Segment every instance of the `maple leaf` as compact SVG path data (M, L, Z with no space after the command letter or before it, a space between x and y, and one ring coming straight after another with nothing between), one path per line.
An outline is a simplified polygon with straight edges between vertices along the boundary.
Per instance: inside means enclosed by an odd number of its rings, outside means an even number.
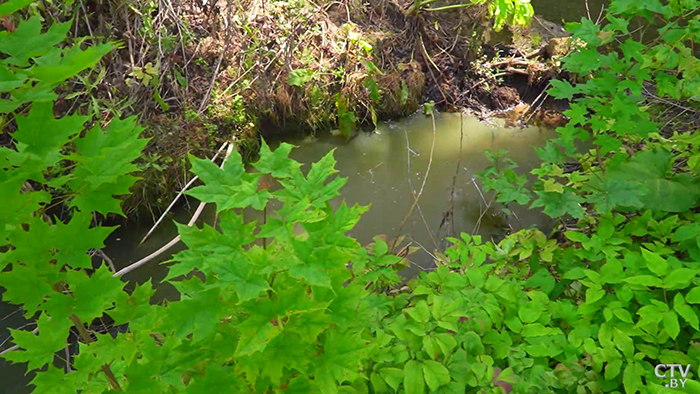
M273 153L270 149L264 139L262 139L260 149L260 160L252 165L261 172L270 174L274 177L279 178L286 178L292 173L302 165L288 157L293 145L286 143L282 143Z
M88 117L75 115L64 117L60 119L55 118L53 112L53 104L49 102L42 102L40 103L34 103L28 115L24 117L18 116L16 119L18 130L13 134L13 138L22 143L27 145L26 152L35 154L43 159L53 152L58 152L60 148L68 142L71 136L79 133L82 129L83 124L88 120Z
M32 379L31 384L35 386L35 387L32 393L41 394L74 394L75 390L73 388L80 384L79 378L78 374L66 374L64 370L49 364L48 369L39 373Z
M27 6L33 2L33 0L9 0L0 5L0 16L10 15L17 11ZM10 28L4 25L8 31L14 31L14 28ZM4 22L5 17L2 21Z
M29 370L38 369L44 367L45 365L53 362L54 353L66 347L66 342L71 324L69 318L49 317L46 313L42 313L37 320L38 335L28 331L10 329L14 343L23 350L11 352L1 355L6 359L15 362L28 362L28 366Z
M589 19L581 17L581 22L572 22L566 24L566 30L574 34L574 36L583 40L588 44L594 46L599 46L602 42L597 33L600 31L600 26L596 25L594 22Z
M345 332L341 332L336 329L331 329L324 334L323 348L323 352L314 363L317 370L315 375L318 383L323 393L332 393L337 391L336 382L341 383L359 378L362 365L361 361L366 350L367 346L359 333Z
M236 374L235 367L231 366L214 365L207 366L204 376L198 376L193 379L192 383L187 386L186 393L191 394L210 394L215 392L238 393L242 393L239 389L239 382Z
M73 22L53 23L46 33L41 34L42 26L41 17L37 15L27 20L20 22L13 34L6 31L0 33L0 51L10 56L2 62L7 64L11 64L22 67L29 67L28 59L45 54L53 50L56 50L55 45L63 41Z
M52 85L68 79L77 75L84 70L95 66L100 60L105 55L115 48L112 44L98 44L83 50L78 45L73 46L63 53L51 53L35 59L37 65L31 68L31 75L35 78L47 85Z
M113 300L118 298L126 283L115 277L106 265L103 265L89 277L85 271L75 271L71 270L66 272L66 279L72 294L53 293L46 303L46 310L59 316L67 316L76 315L84 322L90 322L103 314L105 310L113 305Z
M92 268L91 258L87 253L90 248L100 248L104 247L104 240L118 227L103 227L99 226L90 228L93 217L92 213L84 212L76 212L68 224L64 224L60 221L57 221L54 231L54 242L57 246L58 251L55 255L57 263L60 267L67 264L73 268Z
M540 197L531 204L531 208L544 207L544 213L553 218L561 217L568 214L575 218L582 218L585 212L581 205L579 205L585 201L581 197L568 190L566 190L562 193L540 191L534 192Z
M151 279L140 285L136 284L131 296L125 292L121 292L114 298L115 304L115 308L107 312L114 320L116 325L120 324L129 323L131 328L138 331L140 327L139 320L143 317L153 313L156 308L149 303L155 292L152 283L152 279Z
M238 251L225 258L221 257L214 259L208 264L212 271L217 277L221 281L221 285L232 288L236 293L238 297L238 303L242 303L252 299L255 299L270 288L264 276L260 275L257 271L255 266L250 263L245 254Z
M573 99L574 95L579 94L580 90L572 86L568 81L564 80L556 80L554 79L550 81L551 88L547 92L556 98L561 99L565 99L569 100Z
M163 326L174 328L174 335L179 338L185 338L191 334L193 343L196 343L212 336L216 331L220 320L227 314L226 310L220 301L220 289L216 288L213 288L191 294L187 297L183 296L179 302L168 304L168 314L164 317Z
M634 182L618 179L605 179L601 182L596 178L591 178L590 184L601 192L595 191L586 197L587 202L596 204L596 211L601 214L609 212L617 207L633 207L640 208L644 206L641 199L647 192L645 188L638 182Z

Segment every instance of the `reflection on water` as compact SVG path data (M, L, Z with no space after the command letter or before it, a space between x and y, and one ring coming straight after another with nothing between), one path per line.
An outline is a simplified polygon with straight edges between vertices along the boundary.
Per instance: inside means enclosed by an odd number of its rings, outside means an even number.
M568 22L579 22L582 17L587 17L588 13L595 22L599 15L603 6L608 7L611 1L607 0L530 0L536 14L542 16L547 20L555 23Z
M413 275L420 267L429 267L433 262L428 252L445 246L444 238L453 225L457 232L473 233L490 196L483 196L471 178L489 164L483 151L507 149L525 172L539 163L532 145L542 145L554 133L536 128L518 129L503 129L496 119L493 124L482 123L475 118L453 114L438 114L435 118L435 144L430 172L420 199L420 210L416 209L402 231L410 240L426 249L409 257L416 264L404 274ZM433 140L432 119L419 113L401 121L384 123L373 133L362 134L349 142L330 135L315 139L311 138L287 141L298 146L290 155L307 169L333 148L339 175L349 179L341 193L347 204L372 205L350 234L363 244L370 243L375 235L384 234L390 239L394 238L412 203L411 189L418 192L425 176ZM153 223L149 221L124 225L111 235L104 250L119 269L151 253L176 236L175 226L167 219L143 246L137 245ZM27 392L23 366L11 366L0 359L3 392L14 393ZM159 261L154 260L125 276L126 280L142 283L151 278L155 284L164 278L167 268L161 264L170 255L162 255ZM548 221L537 211L515 208L519 220L511 219L507 224L516 229L536 224L539 228L548 228ZM503 224L484 214L477 232L487 237L501 233ZM190 199L188 205L180 208L171 216L176 222L187 223L198 202ZM20 327L23 323L18 313L1 322L0 340L8 337L7 327ZM170 285L159 285L155 301L177 298L177 294ZM444 213L450 210L453 181L454 187L454 223L443 223ZM204 221L213 223L214 214L212 206L201 215ZM0 316L4 316L17 308L0 303ZM337 207L342 200L337 198L333 203ZM172 250L182 250L182 244ZM249 211L246 215L253 220Z
M509 156L521 165L521 170L528 170L538 165L539 161L532 146L540 146L555 133L534 127L525 129L504 129L496 124L483 123L474 118L452 113L436 115L435 145L430 172L419 202L420 210L416 209L401 232L428 251L445 246L444 238L453 227L457 233L464 232L473 233L481 216L478 232L486 237L501 233L503 224L483 213L489 196L483 195L472 179L476 173L484 170L489 163L483 151L505 149L510 151ZM419 191L428 165L433 137L432 119L418 113L409 118L398 122L383 123L373 134L362 134L348 143L330 136L312 140L289 141L299 146L290 154L296 160L305 163L319 160L327 151L336 147L335 156L340 176L349 178L347 184L341 191L343 199L349 204L372 205L350 234L363 244L370 243L375 235L384 234L390 239L394 238L413 201L411 190ZM537 211L515 208L519 221L513 218L508 224L517 230L523 226L547 227L548 221ZM427 252L420 252L410 258L421 267L429 267L433 260ZM451 210L452 183L454 182L454 223L442 223L446 212Z
M484 152L488 150L509 150L509 156L519 163L523 172L535 167L539 162L532 146L540 146L555 133L534 127L523 129L503 129L499 119L490 124L480 122L475 118L453 114L437 114L435 120L435 144L430 172L420 199L420 210L416 209L401 232L430 252L444 247L448 230L471 233L478 227L478 233L488 237L502 233L504 224L516 229L533 225L544 228L548 225L547 219L537 211L513 206L516 216L505 223L494 220L493 215L483 214L490 196L484 195L473 179L475 174L485 169L489 164ZM419 192L428 165L433 137L432 119L419 113L401 121L382 123L374 133L364 133L349 141L330 135L317 138L300 138L286 141L298 147L292 150L291 157L304 164L304 172L333 148L338 175L349 179L341 191L341 197L331 202L336 208L344 199L348 205L358 204L372 206L349 234L363 244L371 243L374 236L384 234L390 239L394 238L412 203L411 190ZM110 238L106 251L118 267L124 266L156 250L177 234L173 223L163 225L141 248L136 245L151 226L149 222L141 225L127 225L116 231ZM165 276L167 269L155 260L127 275L126 280L136 280L140 283L152 277L155 283ZM173 219L179 222L187 222L198 202L189 199L190 204L174 212ZM410 259L422 267L428 267L433 263L429 253L419 252ZM444 215L452 206L451 197L454 183L454 222L443 223ZM161 299L175 295L171 287L160 288L156 298ZM203 222L212 223L214 218L214 207L209 207L202 216ZM244 212L247 220L255 220L258 213L252 210ZM270 142L273 149L278 143Z

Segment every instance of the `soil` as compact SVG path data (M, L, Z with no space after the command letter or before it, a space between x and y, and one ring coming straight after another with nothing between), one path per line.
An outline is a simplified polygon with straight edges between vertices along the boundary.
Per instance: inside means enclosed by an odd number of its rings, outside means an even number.
M257 0L203 2L175 0L164 3L142 2L137 9L90 0L84 2L86 13L75 16L75 36L96 36L124 42L103 61L100 70L86 76L94 81L93 93L103 122L114 116L138 115L152 139L144 154L145 180L125 203L124 210L130 217L145 212L156 215L188 181L187 154L210 157L224 141L235 137L244 153L256 155L259 138L289 132L320 132L336 127L341 108L358 128L380 120L402 117L416 111L425 102L433 100L440 111L467 111L480 117L505 116L515 119L507 123L516 126L531 122L554 126L566 120L556 112L566 107L566 103L556 103L541 94L550 79L557 75L564 33L562 28L537 16L528 28L508 28L501 32L493 31L485 6L472 6L455 10L407 15L414 1L404 0L372 0L362 3L325 2L320 4ZM95 111L83 97L71 98L71 93L85 88L78 80L66 85L60 100L63 111ZM156 70L156 83L147 84L136 75L150 68ZM72 15L49 9L52 18L68 20Z

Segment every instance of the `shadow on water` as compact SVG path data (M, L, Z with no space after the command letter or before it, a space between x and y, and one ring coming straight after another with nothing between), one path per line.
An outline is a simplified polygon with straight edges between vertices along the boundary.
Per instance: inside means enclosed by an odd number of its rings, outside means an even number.
M549 222L539 211L513 207L518 219L496 220L493 215L483 214L489 195L484 196L471 177L489 165L484 151L510 150L509 156L521 165L522 173L540 164L532 146L542 146L555 132L534 127L522 129L505 129L499 119L487 124L474 118L451 113L435 115L435 145L431 169L420 200L420 211L416 209L401 232L410 240L426 249L409 256L414 265L403 274L413 276L422 268L429 268L434 261L427 251L445 248L447 232L453 225L456 232L472 233L475 229L487 239L500 236L508 225L515 230L533 225L545 231L550 227ZM364 245L372 242L375 235L384 234L390 239L394 238L412 203L411 189L418 190L423 182L433 140L433 127L431 118L418 113L406 119L381 124L375 132L362 134L348 142L332 135L286 141L298 146L290 155L307 169L333 148L340 176L349 178L341 192L342 198L349 204L372 205L350 234ZM152 223L129 223L116 230L110 237L104 250L119 269L153 252L178 234L172 220L166 220L144 245L137 246ZM180 243L170 253L150 262L125 276L126 281L141 283L150 280L158 284L165 276L168 268L161 263L183 247ZM3 392L9 393L29 392L26 385L30 377L24 377L24 365L11 365L0 359ZM179 207L170 218L181 223L187 223L198 202L190 199L186 205ZM0 321L0 342L9 336L8 327L20 327L24 323L20 313ZM169 284L159 284L154 302L178 298L177 292ZM444 213L451 210L452 185L459 164L454 191L454 223L443 223ZM0 319L18 308L0 302ZM204 222L213 223L214 207L209 207L201 217ZM246 212L248 220L255 219L255 212ZM331 203L336 207L343 201L339 198Z

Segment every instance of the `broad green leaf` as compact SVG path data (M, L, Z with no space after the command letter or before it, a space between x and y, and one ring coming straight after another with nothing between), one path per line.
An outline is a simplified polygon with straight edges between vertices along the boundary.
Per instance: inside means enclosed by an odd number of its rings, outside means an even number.
M431 392L437 391L440 387L448 384L451 380L449 371L445 366L440 363L436 361L431 360L427 360L423 362L422 368L425 380Z
M687 287L695 277L699 271L697 269L683 268L679 268L669 273L664 280L664 287L668 289L678 289Z
M659 276L664 276L667 271L667 264L666 260L657 254L650 251L646 249L642 248L641 251L642 255L645 259L647 268L655 274Z
M425 383L424 376L421 363L414 360L410 360L405 364L403 372L404 376L403 377L404 389L407 394L425 394Z
M294 86L300 87L313 79L314 75L313 71L309 69L296 69L291 71L288 76L288 81L289 85Z
M525 304L521 306L518 310L518 315L523 323L533 323L539 319L543 312L543 305L537 302L533 301Z
M685 298L686 302L696 304L700 304L700 287L695 286L687 294Z
M673 311L667 311L663 316L663 326L665 330L673 340L677 337L680 332L680 328L677 314Z
M421 300L414 307L406 309L405 312L410 316L416 321L420 323L424 324L428 322L430 318L430 310L426 302Z
M624 281L631 284L647 286L654 287L662 287L663 283L660 278L649 275L639 275L624 279Z
M396 368L383 368L379 370L379 373L393 390L396 394L398 391L400 385L404 380L404 371L400 369Z
M569 191L561 193L539 191L535 193L540 197L532 203L531 208L544 207L544 213L553 218L561 217L568 214L575 218L582 218L585 212L581 206L584 201L581 197Z
M606 380L610 380L614 379L620 374L621 368L623 364L623 360L619 358L615 358L615 359L608 361L606 365L605 370L604 376Z
M74 46L59 57L55 56L49 55L36 59L37 66L31 69L33 77L49 85L63 81L72 77L84 70L95 66L100 60L105 55L113 50L114 46L110 44L100 44L98 45L89 47L85 50L81 50L80 46Z
M642 389L642 385L641 372L635 363L627 365L624 370L623 375L623 384L626 394L634 394Z
M633 357L634 353L634 342L626 333L619 329L614 326L612 331L614 344L629 360Z

